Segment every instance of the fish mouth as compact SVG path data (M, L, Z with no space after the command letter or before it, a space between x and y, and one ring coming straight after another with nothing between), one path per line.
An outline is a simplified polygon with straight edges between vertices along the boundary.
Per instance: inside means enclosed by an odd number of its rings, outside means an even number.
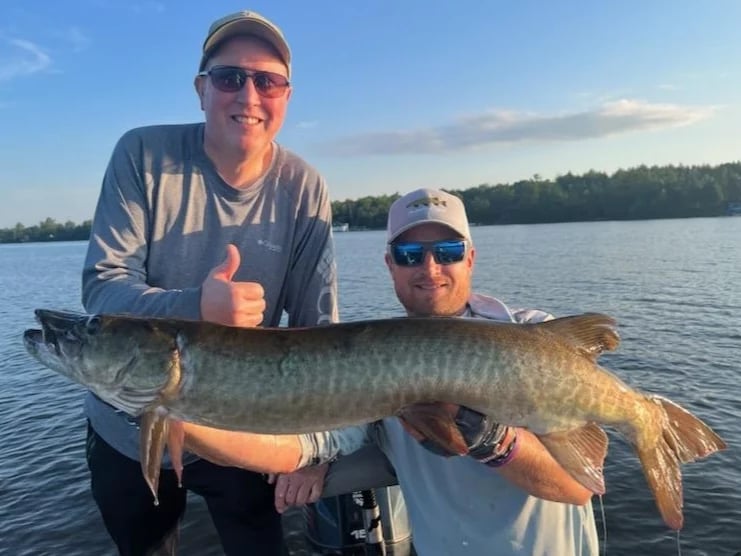
M42 330L36 329L27 329L24 333L24 344L27 350L35 352L37 351L39 346L45 343L43 334ZM56 346L55 350L59 348Z
M36 319L41 326L41 329L29 329L24 332L24 343L27 349L38 352L41 346L45 346L49 353L53 353L58 357L62 358L62 342L67 352L75 348L79 349L82 343L82 339L78 333L80 326L85 324L91 317L80 313L64 311L56 311L45 309L36 309L35 314Z

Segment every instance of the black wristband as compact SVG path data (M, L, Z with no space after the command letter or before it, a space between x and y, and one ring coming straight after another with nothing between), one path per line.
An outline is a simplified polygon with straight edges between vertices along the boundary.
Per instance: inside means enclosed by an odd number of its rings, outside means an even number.
M508 430L507 426L496 423L489 417L461 405L455 417L455 421L463 437L467 444L469 450L468 454L476 459L482 459L490 457L494 451L498 450L499 445L506 435Z
M498 450L492 454L492 455L489 459L479 460L486 465L494 468L501 467L510 462L515 456L518 450L519 446L517 434L517 429L513 427L511 438L506 444L502 444Z

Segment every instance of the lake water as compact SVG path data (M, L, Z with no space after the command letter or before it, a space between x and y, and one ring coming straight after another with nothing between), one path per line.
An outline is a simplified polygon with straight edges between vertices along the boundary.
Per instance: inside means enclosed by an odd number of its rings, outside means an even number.
M633 386L671 398L707 421L729 444L729 450L684 467L685 525L680 538L682 555L734 556L741 548L741 318L741 218L478 227L472 230L478 254L474 281L477 290L495 295L514 306L542 308L559 316L597 310L618 318L622 341L617 353L604 355L600 361ZM80 275L85 243L0 245L0 357L0 555L97 555L114 554L88 490L88 477L84 459L84 422L81 412L82 388L39 366L23 351L22 330L34 326L33 309L40 307L80 310ZM607 532L607 555L677 555L676 536L662 524L633 452L613 434L605 470L607 493L603 498ZM400 312L383 261L383 232L336 233L342 318L349 320L398 316ZM180 554L205 556L221 554L204 505L194 498L184 522ZM594 498L600 537L604 538L598 498Z

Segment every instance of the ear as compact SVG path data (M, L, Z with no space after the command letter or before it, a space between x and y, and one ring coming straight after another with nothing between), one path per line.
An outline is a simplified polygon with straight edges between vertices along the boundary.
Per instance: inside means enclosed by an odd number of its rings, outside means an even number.
M390 273L394 274L393 273L392 261L390 256L388 252L384 254L384 258L385 262Z
M473 269L474 265L476 252L474 248L472 247L471 247L467 255L466 261L466 265L467 265L469 269Z
M203 111L204 109L205 81L201 76L196 76L194 79L194 87L199 98L200 109Z
M292 92L292 87L289 87L286 94L286 102L288 102L291 96Z

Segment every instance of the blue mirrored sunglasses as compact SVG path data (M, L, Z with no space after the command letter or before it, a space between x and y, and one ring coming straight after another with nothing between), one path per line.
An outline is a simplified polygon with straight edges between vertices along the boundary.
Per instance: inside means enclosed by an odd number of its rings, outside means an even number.
M464 259L467 247L467 241L463 239L457 240L450 240L423 242L403 242L391 243L388 247L391 256L397 266L406 266L404 267L417 266L423 264L427 252L432 253L434 259L437 264L448 265L460 262Z

